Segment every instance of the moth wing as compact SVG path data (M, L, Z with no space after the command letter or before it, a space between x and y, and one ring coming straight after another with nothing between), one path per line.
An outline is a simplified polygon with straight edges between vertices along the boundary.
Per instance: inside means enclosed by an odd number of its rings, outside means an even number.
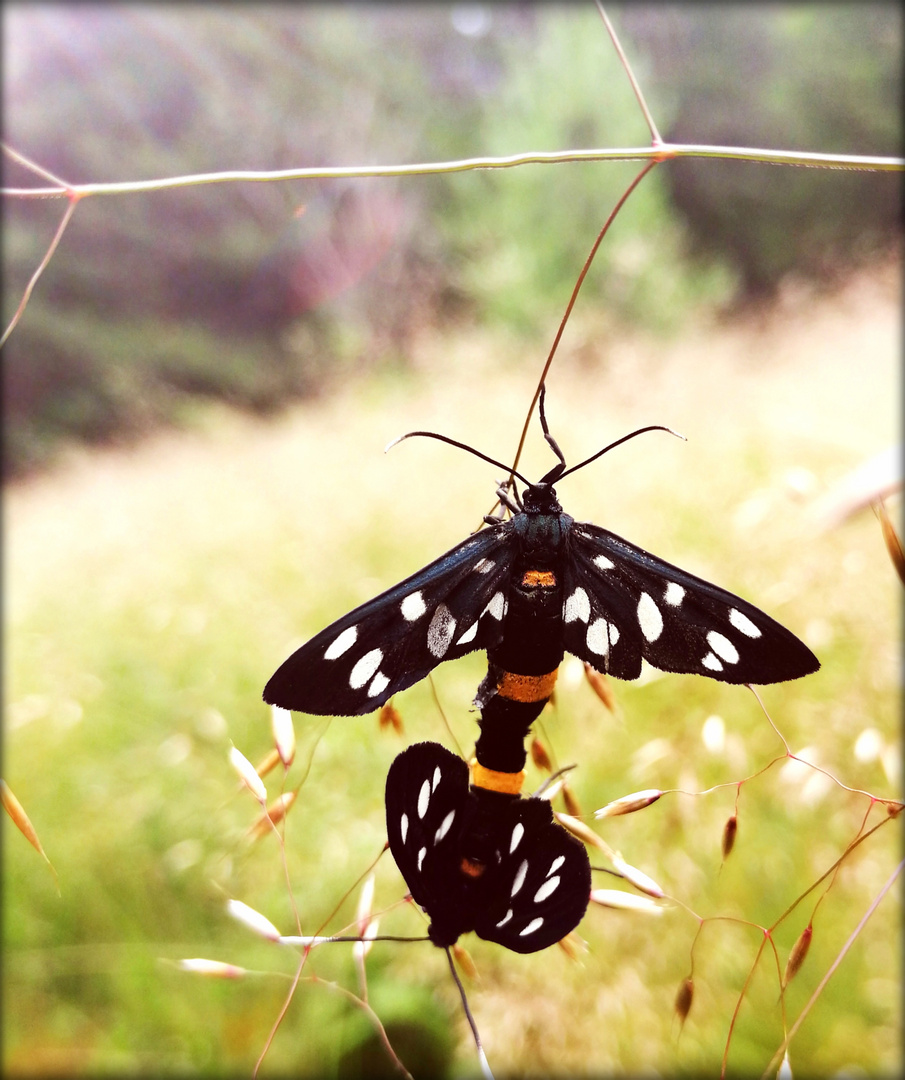
M500 863L488 888L486 907L476 923L475 930L479 936L519 953L534 952L556 943L573 930L584 916L590 898L591 874L587 852L582 844L554 821L549 802L528 797L514 803L506 820L501 822Z
M500 640L515 539L507 522L476 533L413 575L339 619L306 642L281 665L267 683L263 695L266 702L289 709L318 715L356 715L376 710L393 695L425 677L441 661L455 659L477 649L493 648Z
M564 584L564 648L598 670L631 680L640 674L642 657L659 670L703 675L729 683L770 684L800 677L818 670L820 663L808 647L789 630L743 599L658 558L603 529L587 523L576 523L570 532Z
M450 895L449 880L456 875L459 827L463 808L469 796L469 769L463 760L438 743L424 742L411 745L394 759L387 776L387 833L393 857L414 900L429 912L433 923L438 919L442 922L446 905L455 901Z

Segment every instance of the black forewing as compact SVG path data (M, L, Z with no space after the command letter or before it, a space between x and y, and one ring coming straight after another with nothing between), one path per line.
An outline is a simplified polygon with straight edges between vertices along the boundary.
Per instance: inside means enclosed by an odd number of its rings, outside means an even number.
M569 533L564 585L564 648L598 670L631 680L640 674L642 657L659 670L703 675L729 683L770 684L800 677L818 670L820 663L808 647L786 628L743 599L659 559L610 532L587 523L575 523Z
M529 797L512 804L511 812L500 820L500 861L492 876L488 872L486 904L473 927L479 936L519 953L530 953L547 947L561 940L577 926L586 911L591 891L591 873L587 852L581 843L554 821L549 802Z
M457 658L473 650L491 648L500 641L511 563L517 551L517 541L508 522L474 534L423 569L331 624L292 654L268 681L263 694L265 702L298 711L324 715L355 715L375 710L393 695L425 677L439 662Z

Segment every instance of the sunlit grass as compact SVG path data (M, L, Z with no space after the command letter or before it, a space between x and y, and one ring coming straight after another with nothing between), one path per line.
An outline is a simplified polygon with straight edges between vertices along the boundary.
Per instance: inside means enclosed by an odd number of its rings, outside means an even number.
M422 565L473 530L493 504L494 470L448 447L412 440L383 455L384 443L411 427L439 429L504 459L512 453L546 343L531 356L477 333L426 341L416 350L414 376L376 378L267 426L214 413L194 436L163 437L135 451L83 456L59 473L8 492L5 603L6 778L26 808L61 879L61 899L43 862L7 823L4 835L4 1053L8 1071L250 1071L286 995L295 957L259 942L225 916L223 898L235 895L295 932L277 845L270 836L251 846L244 835L259 811L227 764L230 739L253 761L270 748L269 712L259 698L265 680L291 649L331 620ZM810 513L815 498L850 468L898 438L898 295L865 283L839 299L795 306L761 325L704 328L674 347L639 336L612 340L589 321L570 330L547 393L551 427L572 462L640 423L669 423L690 440L648 434L564 482L559 493L568 513L594 521L756 602L806 638L824 663L817 676L762 692L781 732L846 784L886 797L898 796L900 590L870 512L830 532L819 532ZM643 813L597 823L604 838L696 913L770 923L841 856L867 811L867 800L779 763L739 789L737 847L720 871L720 838L740 781L782 753L782 746L748 691L679 675L616 688L619 716L606 711L568 663L541 727L560 764L578 763L571 782L585 814L632 789L730 785L708 796L668 795ZM497 1074L716 1071L734 1007L762 934L729 921L706 924L695 955L696 1000L680 1038L672 1008L698 924L678 906L652 919L594 908L579 928L589 950L578 965L557 949L524 958L468 937L482 979L468 993ZM313 933L384 845L383 788L388 764L409 740L448 740L427 682L399 696L406 738L379 732L375 719L296 718L300 746L287 789L311 769L287 823L287 864L304 931ZM890 895L837 973L791 1049L803 1072L895 1071L900 1061L900 914ZM376 945L369 957L371 1002L403 1056L452 1037L456 1074L477 1071L443 956L428 945ZM853 854L815 917L813 950L787 995L793 1020L900 857L900 829L893 823ZM323 985L302 984L265 1067L302 1075L335 1076L342 1056L371 1033L364 1016ZM760 1073L783 1035L774 960L764 957L741 1013L729 1060L737 1074ZM469 705L484 664L477 655L437 670L434 687L465 753L477 732ZM269 974L225 984L186 975L159 961L205 955ZM305 972L358 987L348 946L315 952ZM405 888L388 854L378 864L377 907L398 901ZM816 892L776 934L782 961L813 910ZM424 921L409 907L384 917L385 931L424 933ZM522 470L536 477L552 463L535 429ZM886 754L859 761L853 747L865 728L876 728ZM714 714L725 722L725 749L707 751L701 727ZM330 929L354 918L353 894ZM528 791L544 778L529 766Z

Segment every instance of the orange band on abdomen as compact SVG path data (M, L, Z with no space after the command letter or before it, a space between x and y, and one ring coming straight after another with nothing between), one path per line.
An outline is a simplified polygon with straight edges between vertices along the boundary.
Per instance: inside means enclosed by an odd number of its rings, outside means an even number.
M507 699L522 702L533 702L544 701L549 698L553 691L558 673L558 667L550 672L539 676L516 674L508 672L504 672L496 687L498 695Z
M472 766L472 774L471 781L472 785L478 787L506 794L518 795L521 791L525 776L524 770L517 773L509 773L492 770L485 767L475 760Z

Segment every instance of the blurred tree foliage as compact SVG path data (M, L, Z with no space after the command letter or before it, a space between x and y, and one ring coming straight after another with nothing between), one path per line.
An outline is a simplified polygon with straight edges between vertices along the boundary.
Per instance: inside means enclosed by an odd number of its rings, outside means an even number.
M5 469L14 476L42 464L64 440L108 441L186 418L195 400L213 398L263 413L375 363L402 363L413 332L457 318L498 320L548 341L591 242L638 165L561 165L410 179L215 185L88 200L81 205L4 354ZM645 145L648 133L595 10L590 5L230 6L7 4L5 19L5 139L70 182L130 180L236 168L263 169L424 161L571 147ZM633 5L615 14L666 138L891 155L900 151L900 15L898 5L688 7ZM671 328L697 299L726 300L735 284L756 295L771 291L789 271L822 276L880 247L899 224L899 186L891 177L691 160L656 171L631 199L601 251L582 299L619 317ZM7 200L4 209L4 321L8 320L60 217L60 202ZM35 178L5 160L6 184L35 184Z
M677 5L627 7L622 24L625 35L650 66L644 83L655 99L666 98L671 116L662 133L670 141L891 156L902 155L902 7L897 4L811 4ZM902 184L882 173L778 169L764 164L688 159L672 164L666 177L674 205L687 225L693 251L706 259L726 261L740 272L742 298L770 297L788 273L826 281L901 241Z

